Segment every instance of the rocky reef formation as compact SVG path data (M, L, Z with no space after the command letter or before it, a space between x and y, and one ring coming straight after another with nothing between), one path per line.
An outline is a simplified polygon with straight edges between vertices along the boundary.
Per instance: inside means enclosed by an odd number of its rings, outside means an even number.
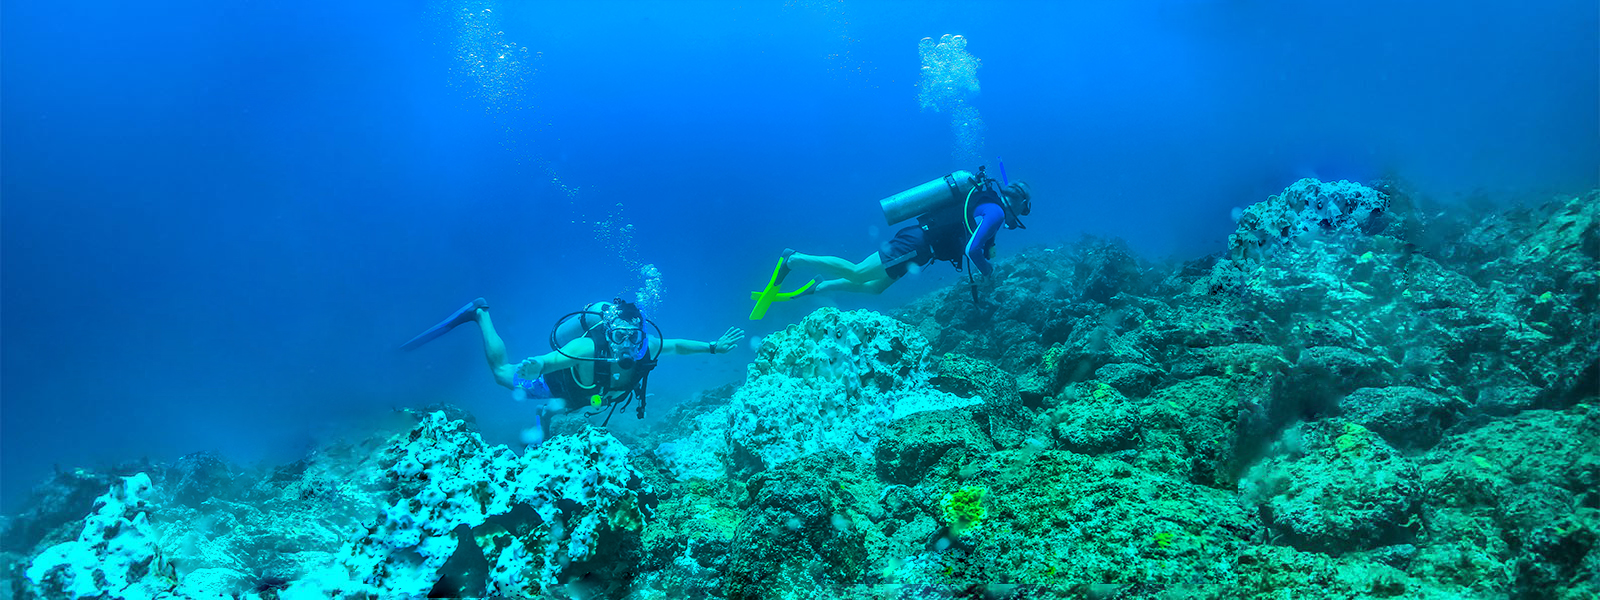
M686 439L662 444L656 452L678 479L713 479L732 474L749 475L825 449L843 449L856 453L870 453L886 424L915 412L955 408L981 401L964 399L932 387L932 359L926 341L900 322L871 312L844 313L824 307L797 324L765 338L743 384L726 405L693 417L692 432Z
M238 495L185 497L191 469L163 477L167 490L158 490L147 472L116 480L84 524L78 540L45 546L12 585L18 597L69 598L210 598L246 596L260 598L527 597L600 594L614 597L626 590L628 566L638 552L639 528L654 511L655 495L626 461L628 450L608 434L589 428L518 456L504 446L487 447L466 422L437 411L415 414L414 426L355 446L340 446L269 474Z
M370 598L437 596L593 598L1047 598L1198 597L1588 598L1600 590L1600 331L1600 192L1496 216L1421 212L1397 188L1304 180L1242 213L1227 249L1175 266L1149 263L1115 241L1086 239L1071 246L1028 249L997 265L998 283L972 294L965 283L924 298L893 315L824 309L764 339L743 383L707 391L673 409L663 429L619 440L603 430L570 425L538 451L486 446L460 413L422 411L361 443L338 445L266 474L245 472L205 454L172 465L132 465L113 473L65 472L41 489L30 510L5 522L7 568L15 597Z

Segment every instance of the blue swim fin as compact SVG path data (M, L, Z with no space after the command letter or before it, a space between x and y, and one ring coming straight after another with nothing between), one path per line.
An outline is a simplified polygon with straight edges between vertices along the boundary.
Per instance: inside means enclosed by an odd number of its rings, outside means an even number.
M476 310L489 308L485 299L480 297L475 299L467 304L443 321L401 345L399 349L407 351L413 350L430 341L443 335L459 325L476 319Z

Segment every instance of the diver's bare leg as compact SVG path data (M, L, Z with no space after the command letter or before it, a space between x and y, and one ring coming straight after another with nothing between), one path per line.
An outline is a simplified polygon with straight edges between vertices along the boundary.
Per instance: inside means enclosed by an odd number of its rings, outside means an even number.
M880 294L896 281L884 275L884 277L863 282L857 282L846 279L837 279L820 282L815 289L816 293L846 292L872 294Z
M476 320L481 331L486 359L497 383L502 386L508 388L514 388L513 377L516 365L507 364L507 351L503 339L499 336L492 323L492 319L487 309L477 309L476 314Z
M854 282L865 283L881 278L887 278L887 274L882 264L880 253L875 253L858 263L852 263L839 257L811 255L795 252L789 259L788 263L791 269L798 267L811 267L830 277L844 279Z

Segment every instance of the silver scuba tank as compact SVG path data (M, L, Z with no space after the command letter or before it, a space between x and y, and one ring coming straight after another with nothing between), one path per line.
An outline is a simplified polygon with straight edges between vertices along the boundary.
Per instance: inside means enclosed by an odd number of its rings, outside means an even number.
M611 303L602 301L586 305L580 314L572 315L558 323L552 336L553 349L559 349L574 340L586 336L593 327L600 326L604 321L600 316L615 305Z
M973 173L965 170L958 170L949 174L882 199L880 205L888 224L892 225L924 214L952 203L961 204L968 194L975 186Z

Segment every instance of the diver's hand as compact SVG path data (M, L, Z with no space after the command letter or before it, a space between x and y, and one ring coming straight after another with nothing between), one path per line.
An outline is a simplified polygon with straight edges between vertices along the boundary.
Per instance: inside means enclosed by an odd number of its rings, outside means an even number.
M731 327L720 338L711 344L710 349L713 354L721 354L731 352L739 341L743 339L745 334L743 330L736 327Z
M517 370L517 375L519 379L525 380L530 382L539 378L544 372L544 364L538 357L530 357L523 360L520 364Z

